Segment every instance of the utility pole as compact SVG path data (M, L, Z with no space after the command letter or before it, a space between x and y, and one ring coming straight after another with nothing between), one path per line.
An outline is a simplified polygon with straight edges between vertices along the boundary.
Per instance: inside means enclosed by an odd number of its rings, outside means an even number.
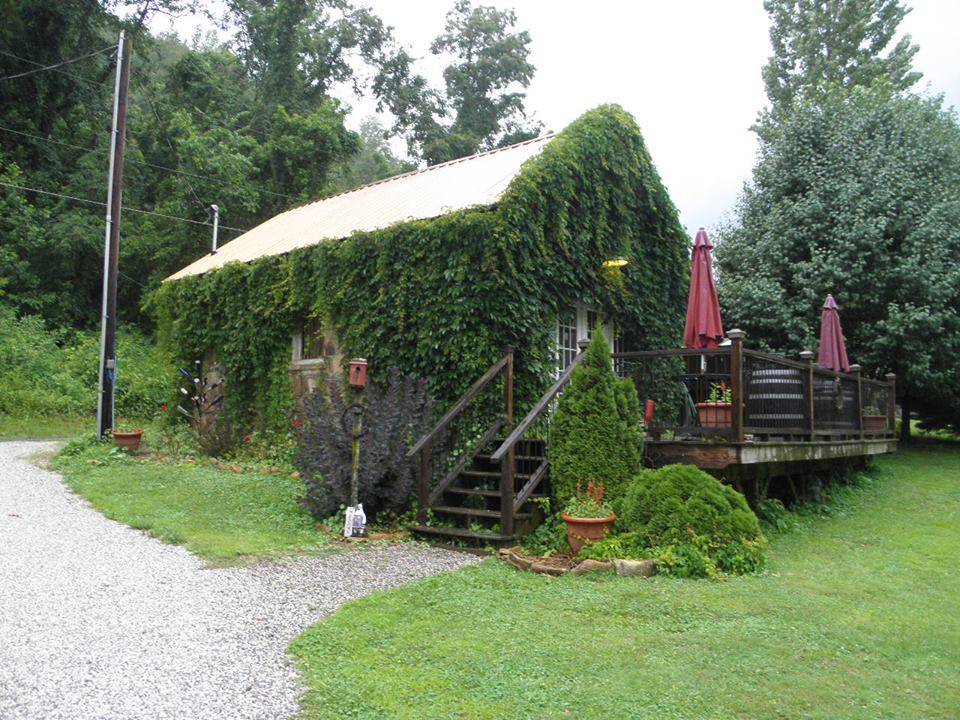
M116 360L115 345L117 310L117 284L123 172L127 102L130 60L130 43L121 29L118 42L113 114L113 126L111 138L105 236L104 276L103 285L101 346L99 372L98 421L98 436L102 437L114 424L114 407L116 376Z

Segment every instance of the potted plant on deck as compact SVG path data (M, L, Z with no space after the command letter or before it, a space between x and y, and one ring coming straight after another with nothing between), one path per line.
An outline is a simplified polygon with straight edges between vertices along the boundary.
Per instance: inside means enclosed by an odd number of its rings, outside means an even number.
M887 430L887 419L886 415L882 413L878 407L874 406L865 406L862 411L862 418L863 424L862 426L864 430Z
M707 401L696 404L701 427L714 428L729 428L732 424L732 390L723 383L712 383Z
M561 515L566 525L567 537L574 554L578 554L584 543L588 541L594 542L604 539L617 518L612 509L604 500L604 485L589 482L584 491L578 482L576 496L569 501Z

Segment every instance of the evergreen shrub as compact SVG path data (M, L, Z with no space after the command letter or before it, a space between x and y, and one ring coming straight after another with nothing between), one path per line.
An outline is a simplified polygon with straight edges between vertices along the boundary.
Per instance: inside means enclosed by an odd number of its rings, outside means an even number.
M622 494L628 480L639 471L644 441L639 426L639 401L631 381L618 381L613 372L609 347L598 327L580 365L573 372L568 386L561 395L550 426L547 448L550 463L552 488L559 507L563 507L576 495L578 483L585 487L589 483L605 486L607 496L615 505Z
M694 466L677 464L643 472L629 483L620 506L617 529L629 537L619 540L636 549L650 549L660 568L687 576L710 576L718 572L741 573L755 571L763 566L766 542L756 517L741 494Z

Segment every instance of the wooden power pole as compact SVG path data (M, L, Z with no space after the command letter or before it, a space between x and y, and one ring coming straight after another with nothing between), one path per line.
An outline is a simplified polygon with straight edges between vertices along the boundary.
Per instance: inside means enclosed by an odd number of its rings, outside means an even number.
M118 43L110 156L106 218L101 347L99 368L98 423L98 436L102 436L114 426L114 409L116 374L117 369L115 346L117 311L117 284L124 156L127 101L130 61L130 42L121 30Z

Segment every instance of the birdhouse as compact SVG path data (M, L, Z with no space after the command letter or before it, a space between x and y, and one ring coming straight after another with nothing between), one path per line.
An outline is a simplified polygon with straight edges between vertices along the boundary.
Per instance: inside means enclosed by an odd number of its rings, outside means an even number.
M367 363L365 359L361 358L356 358L349 361L349 372L348 377L350 386L355 389L362 390L367 385Z

